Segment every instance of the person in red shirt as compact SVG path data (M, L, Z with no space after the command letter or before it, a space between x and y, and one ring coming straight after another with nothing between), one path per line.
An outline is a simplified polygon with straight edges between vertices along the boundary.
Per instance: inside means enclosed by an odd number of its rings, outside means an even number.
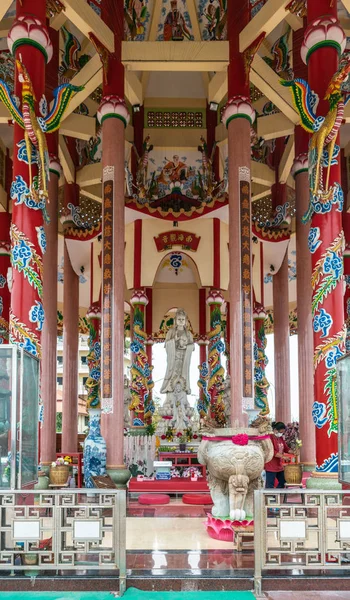
M282 462L284 454L291 452L283 438L286 428L285 424L282 422L272 422L273 433L270 437L274 448L274 453L273 457L269 462L265 464L266 479L265 488L274 488L275 479L278 479L278 488L284 488L285 486L284 468Z

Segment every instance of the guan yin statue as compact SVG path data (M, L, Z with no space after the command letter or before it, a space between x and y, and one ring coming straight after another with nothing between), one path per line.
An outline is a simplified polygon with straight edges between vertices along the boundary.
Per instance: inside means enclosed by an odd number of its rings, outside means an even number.
M160 392L166 394L166 400L159 412L163 418L159 428L165 431L169 424L178 431L182 431L186 428L190 426L190 421L193 414L193 410L188 402L187 395L191 393L190 384L190 366L192 354L194 347L193 336L189 329L187 315L183 309L177 309L174 321L174 326L168 330L165 341L165 345L167 357L167 367L163 383Z

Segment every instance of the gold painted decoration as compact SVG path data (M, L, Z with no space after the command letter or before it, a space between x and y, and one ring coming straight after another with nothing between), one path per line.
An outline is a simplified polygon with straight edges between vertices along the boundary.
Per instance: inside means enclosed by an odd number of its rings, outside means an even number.
M102 372L102 411L105 413L113 413L112 383L113 375L112 353L113 331L112 333L113 319L113 307L112 303L113 295L113 249L114 245L113 232L113 208L114 186L114 167L109 166L104 168L103 173L103 241L102 264Z
M252 326L252 284L251 261L251 216L250 193L250 170L246 167L239 167L239 174L240 213L241 235L241 282L242 304L242 348L243 388L242 392L243 398L251 400L253 397L253 350L252 341L253 337ZM248 405L244 408L249 408Z

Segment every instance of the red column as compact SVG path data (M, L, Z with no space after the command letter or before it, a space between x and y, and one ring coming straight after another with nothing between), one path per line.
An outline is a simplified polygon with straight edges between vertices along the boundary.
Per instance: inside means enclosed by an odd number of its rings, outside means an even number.
M236 2L229 2L227 10L229 43L228 90L228 102L223 113L223 120L228 130L229 213L229 252L230 286L229 290L230 312L230 367L231 379L234 383L231 387L231 420L244 424L243 408L252 408L253 398L252 312L251 257L250 175L251 152L250 145L251 126L255 118L255 113L250 102L249 82L246 77L243 57L239 50L239 34L249 20L248 4L247 0L240 0Z
M289 273L288 264L288 252L287 250L278 273L273 276L273 305L274 327L274 366L275 374L276 420L288 423L291 418L290 387L290 361L289 338L289 314L288 277Z
M11 215L6 212L4 213L0 213L0 344L7 344L9 341L9 316L11 296L7 281L7 272L11 265L10 258L10 237Z
M44 225L46 240L46 251L43 257L44 272L43 281L43 302L45 317L42 338L41 392L44 411L41 433L41 465L49 466L56 457L56 407L57 385L57 272L58 250L58 187L61 170L58 158L58 134L51 134L47 140L48 148L50 155L50 178L48 184L48 199L47 210L49 222ZM58 82L59 50L59 32L50 28L50 34L54 49L53 60L49 63L48 74L48 80L53 80L55 87ZM52 95L46 85L46 96L49 103Z
M315 168L311 174L311 191L310 196L313 213L309 238L310 249L312 254L314 354L315 376L315 401L313 405L313 419L316 426L316 474L323 475L319 485L325 486L325 478L335 478L338 471L338 417L336 387L336 361L344 353L344 316L342 271L343 273L342 254L343 238L341 217L342 199L339 191L341 178L339 155L338 162L330 168L329 194L327 188L327 169L323 169L323 179L317 182ZM325 117L330 111L329 101L324 99L331 79L337 71L339 56L345 47L346 38L337 21L337 3L326 0L318 0L318 2L308 2L308 27L305 32L302 55L308 66L308 81L310 88L318 94L320 101L317 108L317 115ZM311 480L310 484L313 488L318 483ZM330 201L325 201L326 194Z
M298 365L299 387L299 424L300 436L303 442L301 450L301 459L306 469L315 466L315 429L312 419L312 408L314 400L313 336L312 319L312 294L311 277L312 273L311 256L308 245L308 239L310 228L310 223L303 223L302 218L307 211L309 202L308 164L308 133L300 126L295 126L295 157L292 169L292 174L295 180L296 208L296 239L297 297L298 337ZM293 32L293 66L295 77L307 78L307 68L301 60L300 50L304 35L304 28Z
M344 270L345 284L344 305L344 309L346 326L347 330L346 339L346 352L349 353L350 351L350 214L343 212L343 224L345 236L345 240L346 244L344 254Z
M45 205L45 197L30 187L28 160L26 155L23 129L16 122L14 126L13 181L11 188L11 196L13 203L11 234L13 278L10 318L10 341L19 344L35 356L41 356L40 340L44 317L42 302L42 255L45 244L44 237L42 209ZM38 0L34 3L30 0L16 0L16 20L11 29L8 36L9 47L25 68L31 82L28 89L29 95L35 94L35 112L40 115L38 103L45 91L45 62L51 57L52 49L46 25L46 0ZM23 93L28 85L22 85L18 78L18 70L16 67L15 78L15 94L22 99L21 111L25 105ZM34 177L37 173L37 165L32 164L32 173ZM27 163L19 159L25 156Z
M78 426L78 362L79 358L78 354L79 344L79 277L74 270L72 266L67 247L67 242L65 239L64 246L64 280L63 331L63 389L62 412L62 453L77 452ZM65 183L65 205L71 204L76 205L77 199L78 187L74 184L69 184Z
M102 160L103 170L103 232L102 287L102 362L103 366L102 381L102 424L107 446L107 469L117 485L124 486L131 475L124 465L123 437L124 425L124 383L123 379L124 367L124 237L125 233L124 200L124 185L125 181L124 166L124 129L130 119L124 98L124 69L121 59L121 44L123 37L123 1L106 0L102 6L102 16L114 33L115 52L110 55L103 88L103 97L97 116L102 126L103 148Z
M275 394L276 404L275 406L276 420L284 422L289 422L291 418L290 377L290 357L289 334L289 289L288 249L286 249L286 253L279 271L273 275L273 308L274 330L274 361L275 383ZM279 183L279 166L285 145L284 138L277 138L275 149L273 156L275 171L275 182L271 188L272 200L272 206L275 211L278 205L283 206L287 200L287 193L286 184Z

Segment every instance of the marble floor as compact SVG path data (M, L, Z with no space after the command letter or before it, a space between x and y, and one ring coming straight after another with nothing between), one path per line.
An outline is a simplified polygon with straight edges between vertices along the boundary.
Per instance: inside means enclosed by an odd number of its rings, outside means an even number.
M126 546L127 550L151 550L155 551L168 550L185 550L196 551L214 549L232 550L232 544L211 539L208 535L205 528L205 516L203 513L203 517L176 517L172 518L166 517L142 518L132 517L127 517L126 522Z

